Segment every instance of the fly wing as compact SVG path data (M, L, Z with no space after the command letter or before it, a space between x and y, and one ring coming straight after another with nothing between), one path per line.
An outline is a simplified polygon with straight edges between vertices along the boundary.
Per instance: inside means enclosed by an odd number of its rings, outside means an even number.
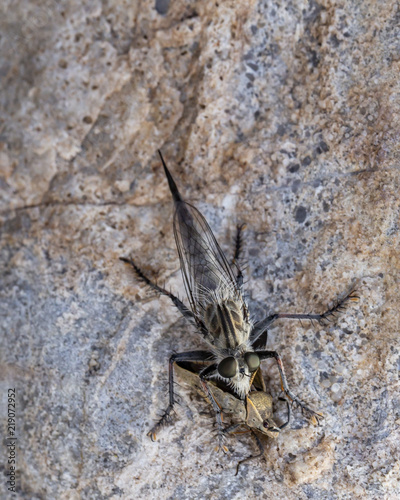
M178 250L185 287L193 312L198 318L201 314L199 308L201 308L217 294L223 293L229 297L242 297L232 269L217 242L206 220L196 208L180 199L175 202L174 227L174 232Z
M202 321L202 312L208 303L212 302L219 298L225 300L238 299L244 310L245 306L240 289L237 283L233 272L205 219L197 209L183 200L160 152L160 156L174 202L175 209L174 218L174 231L185 287L190 304L199 326L203 326Z

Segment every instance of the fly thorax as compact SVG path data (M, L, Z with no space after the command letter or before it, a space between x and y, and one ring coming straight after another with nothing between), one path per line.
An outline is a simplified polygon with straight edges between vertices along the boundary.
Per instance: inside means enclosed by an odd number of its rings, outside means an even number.
M226 349L234 349L238 346L247 343L249 336L250 324L244 319L241 302L233 299L227 299L217 302L211 302L205 307L204 314L204 322L207 329L215 340L215 346Z

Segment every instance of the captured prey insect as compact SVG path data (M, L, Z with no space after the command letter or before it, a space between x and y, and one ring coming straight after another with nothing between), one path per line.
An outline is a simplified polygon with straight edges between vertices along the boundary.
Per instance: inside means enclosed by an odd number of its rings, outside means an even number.
M236 473L237 475L240 464L259 457L264 456L264 447L262 442L257 435L255 431L270 438L277 438L281 430L288 425L290 418L290 406L287 401L288 414L287 421L278 427L273 418L273 398L267 393L260 367L252 376L252 387L256 388L249 393L244 400L240 399L227 390L223 390L212 382L212 388L213 396L220 407L223 415L231 417L235 423L224 429L224 434L241 434L244 432L237 429L246 428L246 432L251 432L255 439L259 450L258 455L252 455L238 462ZM175 365L175 370L179 378L195 389L210 402L204 392L200 383L198 363L184 362L177 362Z
M239 399L244 399L250 393L252 377L263 360L271 358L275 360L279 371L282 390L287 400L296 405L309 417L318 422L323 416L309 408L290 390L280 355L275 351L265 349L269 327L280 318L315 320L322 323L339 311L350 301L358 298L352 291L333 307L322 314L297 314L275 313L255 323L251 320L248 308L243 296L243 275L238 264L241 245L241 228L238 228L234 260L231 266L217 242L206 220L197 209L183 200L160 152L159 153L172 195L175 208L173 226L180 262L181 269L190 309L177 297L165 289L152 282L130 258L120 258L132 266L138 279L155 291L170 298L181 313L197 330L203 337L210 349L173 354L169 360L169 404L161 418L147 434L154 440L161 426L169 420L175 404L174 387L174 363L185 361L208 363L199 373L200 383L215 412L218 437L221 442L224 435L224 425L222 419L220 406L213 395L210 379L225 384Z

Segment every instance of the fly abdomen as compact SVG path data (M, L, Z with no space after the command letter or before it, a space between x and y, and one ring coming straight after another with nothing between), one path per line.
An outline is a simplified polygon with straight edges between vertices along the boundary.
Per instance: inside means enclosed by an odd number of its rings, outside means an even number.
M215 340L218 347L229 349L234 349L248 340L248 328L247 322L244 321L240 304L232 299L215 303L210 303L206 306L204 314L204 321L207 329Z

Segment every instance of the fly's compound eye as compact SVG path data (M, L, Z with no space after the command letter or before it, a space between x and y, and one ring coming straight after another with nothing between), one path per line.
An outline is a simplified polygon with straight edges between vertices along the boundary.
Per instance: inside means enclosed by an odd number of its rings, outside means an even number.
M235 376L237 372L237 362L235 358L233 357L227 357L220 362L217 369L219 374L223 377L226 378L231 378Z
M251 373L258 369L260 365L260 361L259 357L256 353L252 352L247 352L244 356L245 361Z

